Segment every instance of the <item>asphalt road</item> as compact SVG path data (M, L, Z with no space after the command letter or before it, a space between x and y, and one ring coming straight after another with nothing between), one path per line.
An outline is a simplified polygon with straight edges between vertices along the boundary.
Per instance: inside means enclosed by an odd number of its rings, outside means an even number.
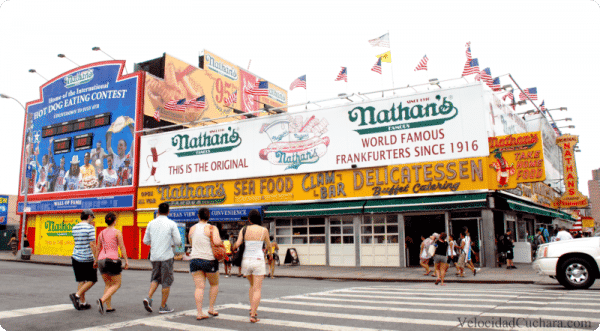
M202 321L195 321L194 285L190 274L176 273L169 304L176 311L171 314L148 313L143 309L142 300L147 295L150 271L124 271L123 285L113 298L113 305L117 312L101 316L96 309L95 300L101 296L104 285L101 281L88 292L88 301L93 301L93 310L75 311L67 295L75 291L76 285L71 267L7 262L0 262L0 327L6 330L254 330L428 330L535 329L541 327L552 330L559 326L574 329L596 330L600 324L600 285L584 291L568 291L557 285L528 285L448 284L443 287L428 283L394 283L326 281L282 278L265 280L259 315L262 321L255 325L248 323L248 281L242 278L220 278L220 291L217 302L221 316ZM161 297L158 291L154 296L156 306ZM204 307L208 307L207 292Z

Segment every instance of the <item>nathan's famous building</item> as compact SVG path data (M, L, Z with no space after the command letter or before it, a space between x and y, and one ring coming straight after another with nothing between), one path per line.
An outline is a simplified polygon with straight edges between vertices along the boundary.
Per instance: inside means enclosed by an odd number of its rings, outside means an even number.
M251 209L258 209L283 252L294 247L302 264L342 266L418 266L421 237L445 231L457 237L464 227L468 227L482 266L495 266L497 248L494 238L510 228L516 233L516 260L526 262L532 258L528 238L536 228L571 223L572 217L556 208L562 174L561 151L556 144L556 134L544 117L527 123L496 93L479 83L416 93L405 90L393 96L312 110L287 112L287 92L269 82L265 91L255 91L263 79L205 50L197 68L167 55L139 64L133 74L121 76L122 61L101 62L78 68L59 76L42 86L42 99L28 104L29 119L24 142L27 162L34 174L21 192L29 185L27 221L27 233L35 254L70 255L74 243L70 232L82 209L91 208L97 213L96 228L103 229L102 212L118 211L129 256L145 259L149 248L141 243L147 223L153 219L159 203L168 202L171 206L171 218L178 222L183 238L196 219L197 208L204 206L211 210L211 221L221 224L224 231L236 236ZM177 249L184 252L186 243Z

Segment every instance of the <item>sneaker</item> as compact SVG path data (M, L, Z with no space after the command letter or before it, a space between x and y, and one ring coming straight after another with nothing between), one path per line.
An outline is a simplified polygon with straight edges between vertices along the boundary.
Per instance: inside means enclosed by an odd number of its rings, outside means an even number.
M73 305L76 310L80 310L79 296L78 298L76 294L77 293L73 293L69 295L70 300L71 300Z
M473 269L473 276L476 276L477 270L478 269Z
M82 303L84 304L80 304L80 309L82 310L86 310L91 309L91 305L88 303Z
M103 303L101 299L98 299L97 302L98 306L98 310L101 315L104 315L105 311L105 308Z
M165 307L160 307L159 312L160 314L169 313L173 312L175 310L173 309L168 307L168 305L163 306Z
M146 298L143 300L144 308L149 312L153 312L152 305L152 303L153 299Z

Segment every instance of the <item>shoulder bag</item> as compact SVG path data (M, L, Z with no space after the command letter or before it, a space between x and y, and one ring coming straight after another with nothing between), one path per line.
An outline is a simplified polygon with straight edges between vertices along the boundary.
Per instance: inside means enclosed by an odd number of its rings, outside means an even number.
M435 253L437 247L435 242L431 244L428 248L428 254L431 258L432 257L436 254Z
M119 275L122 271L122 261L119 259L114 260L109 258L105 258L104 261L104 266L103 270L108 273L112 275ZM106 254L106 245L104 241L104 229L101 234L102 234L103 249Z
M233 255L232 261L232 265L240 267L242 262L244 252L245 248L245 239L244 239L246 231L246 227L244 227L242 231L242 242L241 244Z
M221 262L225 259L226 255L226 250L223 244L217 245L214 243L212 231L214 230L214 227L211 227L210 238L211 245L213 253L214 256L217 261Z

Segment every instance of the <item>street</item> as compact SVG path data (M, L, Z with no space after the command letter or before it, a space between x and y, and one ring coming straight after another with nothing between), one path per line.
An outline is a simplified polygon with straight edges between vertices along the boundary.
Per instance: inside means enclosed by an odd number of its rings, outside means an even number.
M95 302L101 295L104 285L101 280L88 293L88 302L92 303L92 310L76 311L67 297L76 287L71 267L24 263L0 262L0 326L5 330L280 330L292 328L296 330L428 330L491 329L495 330L532 329L579 329L596 330L600 324L600 287L598 282L588 291L568 291L557 285L487 284L448 283L445 287L429 283L336 281L281 278L265 280L258 314L261 321L256 324L248 324L248 282L242 278L220 278L220 290L216 306L221 315L202 321L195 321L194 285L190 274L177 272L168 303L176 312L169 314L146 313L141 302L148 292L150 271L130 271L123 272L123 285L113 298L115 313L99 315ZM160 290L154 296L155 307L160 300ZM208 293L205 293L204 311L208 310Z

